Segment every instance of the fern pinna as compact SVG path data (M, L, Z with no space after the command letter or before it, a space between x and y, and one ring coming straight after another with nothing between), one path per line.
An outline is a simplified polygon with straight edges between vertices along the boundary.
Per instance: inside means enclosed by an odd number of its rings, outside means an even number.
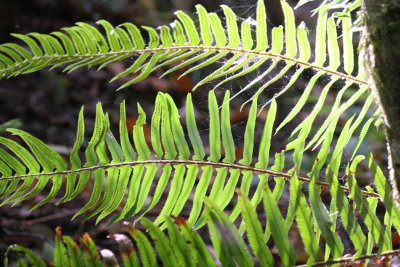
M299 256L288 239L289 231L297 227L307 255L307 265L334 263L396 254L391 241L391 228L400 229L400 212L395 207L390 187L370 152L368 156L368 169L376 187L360 188L356 177L357 167L365 157L357 152L371 125L380 126L379 111L373 112L373 100L364 77L362 57L355 53L353 45L354 25L351 16L359 1L332 15L332 9L343 6L325 2L318 7L315 43L310 45L306 23L296 24L292 8L283 0L284 25L271 29L269 41L264 1L259 0L257 7L256 21L244 20L238 25L236 15L228 6L222 6L225 22L215 13L209 13L200 5L196 6L198 23L181 11L176 12L177 20L170 25L158 28L142 27L148 36L148 43L139 28L129 22L115 27L103 20L98 22L102 30L84 23L49 34L13 35L23 41L28 48L12 43L0 45L0 72L2 77L10 77L39 70L46 67L64 67L66 71L95 66L101 68L116 61L129 60L131 65L112 79L129 78L120 88L126 87L145 78L157 69L169 67L163 75L185 68L184 75L215 64L219 67L199 81L195 88L212 81L218 81L216 87L242 76L261 71L234 96L228 90L220 103L212 90L208 97L209 129L209 144L204 143L198 129L191 94L187 96L184 122L171 96L162 92L157 95L150 125L150 143L143 130L148 121L142 107L138 104L138 119L130 136L126 126L125 103L120 106L119 141L111 133L109 119L99 103L96 108L95 125L88 144L84 145L85 131L83 108L79 114L76 140L68 162L40 140L21 130L8 129L25 143L26 147L12 140L0 136L0 197L5 200L0 204L17 203L39 194L50 182L53 186L47 196L32 208L37 208L56 198L66 182L64 194L56 204L67 202L79 196L91 181L93 185L90 198L74 217L85 214L86 218L97 217L97 222L111 215L109 223L131 218L143 222L155 243L157 256L145 235L139 231L133 238L137 243L140 261L143 265L153 266L159 260L167 265L181 264L209 266L211 257L202 240L189 228L198 229L206 225L217 257L223 265L251 266L254 256L262 266L274 264L270 239L279 252L279 260L284 266L295 265ZM230 100L240 94L251 89L255 92L244 104L251 103L244 135L243 157L237 158L230 120ZM308 103L318 83L323 85L310 113L290 134L290 141L282 152L275 154L275 160L270 164L271 137L293 120ZM306 72L310 77L294 107L278 126L274 124L278 106L275 100L289 90ZM258 100L263 91L289 74L290 79L272 99L258 108ZM347 120L336 138L338 120L357 103L362 105L359 113ZM160 202L165 192L168 196L158 217L153 223L142 218ZM343 152L355 134L359 136L350 161L344 159ZM187 221L179 217L180 231L169 217L180 215L186 206L190 206ZM312 166L304 166L304 152L312 148L316 152ZM267 106L268 113L259 131L256 125L258 112ZM65 259L55 255L55 263L66 264L76 256L71 250ZM289 194L287 213L278 208L285 191ZM326 107L328 92L339 88L333 105ZM327 112L326 120L314 131L317 116ZM378 204L385 206L385 216L383 221L376 214ZM339 182L340 168L346 166L346 183ZM124 264L134 266L139 261L136 255ZM55 248L65 251L65 246L58 238ZM321 191L330 193L330 201L321 198ZM244 233L248 236L248 249L240 236ZM17 246L30 260L35 258L27 251ZM72 245L68 239L63 239L69 250ZM168 261L167 253L173 253L176 257ZM339 38L336 27L339 23L342 31ZM262 214L257 214L261 204L264 208ZM352 246L343 246L344 240ZM168 238L163 232L167 228Z

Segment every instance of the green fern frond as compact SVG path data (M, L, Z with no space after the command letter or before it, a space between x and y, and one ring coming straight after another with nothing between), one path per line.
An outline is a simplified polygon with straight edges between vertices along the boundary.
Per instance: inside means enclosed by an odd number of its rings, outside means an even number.
M0 143L5 148L0 150L0 195L4 200L1 205L12 202L17 203L39 194L48 183L52 182L53 186L46 198L32 207L35 209L56 197L62 186L62 180L66 179L66 193L57 203L67 202L79 195L86 188L92 173L94 178L91 198L74 217L91 210L87 218L97 215L99 221L118 209L122 203L126 202L122 209L111 222L134 216L140 218L158 203L169 182L171 187L167 200L156 224L162 223L165 215L178 215L182 210L199 178L193 202L193 207L189 220L194 225L201 214L204 196L209 189L209 196L222 210L230 203L233 197L235 188L239 183L243 194L248 195L253 175L259 174L261 179L251 204L257 206L262 197L262 187L268 176L290 179L291 175L283 172L283 156L278 158L271 170L267 170L273 124L276 112L276 103L272 102L270 110L266 120L261 138L261 144L256 162L253 162L257 107L255 98L251 107L244 137L244 153L241 160L236 159L235 146L231 131L229 109L229 91L225 95L223 108L219 111L214 92L209 93L210 131L211 148L209 158L205 160L204 146L197 128L190 94L187 100L187 130L189 134L189 141L187 142L177 109L171 97L166 94L158 94L151 122L151 150L147 144L143 128L146 121L145 114L138 105L139 117L133 131L133 141L136 151L134 151L126 128L125 103L121 103L120 138L118 142L109 129L109 120L99 103L97 107L96 118L92 136L85 150L85 159L81 159L78 154L82 146L84 134L83 108L79 116L76 140L70 158L71 168L67 168L67 164L60 156L41 141L21 130L9 129L8 131L20 137L29 147L30 151L10 139L0 137ZM162 171L151 201L144 211L145 200L151 191L158 170ZM240 208L236 207L231 216L232 221L238 214ZM203 214L196 226L202 226L204 218ZM216 172L214 183L210 184L211 175ZM221 163L221 148L225 152ZM222 148L220 147L219 136L222 136ZM319 180L318 185L329 185ZM302 181L310 181L305 177L301 177ZM345 146L349 140L340 144ZM375 194L364 192L368 195Z
M72 71L78 68L97 66L102 68L109 64L126 59L132 61L130 66L111 80L116 80L124 77L130 79L119 88L126 87L145 78L151 73L164 66L171 66L163 75L190 66L182 75L186 75L196 70L217 64L216 70L199 81L195 88L207 82L224 78L216 87L257 70L263 70L251 82L231 98L252 88L257 90L246 103L256 98L269 86L287 75L291 75L291 79L274 98L284 94L301 76L307 69L313 71L310 81L292 111L276 130L278 131L300 113L316 84L327 78L331 80L326 86L322 94L327 95L332 86L344 81L340 95L344 94L347 89L356 86L358 90L350 102L341 103L341 97L329 113L328 119L308 147L323 139L327 128L334 123L335 114L341 114L367 91L367 83L360 63L357 76L354 73L357 57L354 53L351 14L352 9L343 9L343 15L338 19L328 16L328 10L336 3L321 4L318 10L318 19L316 30L315 48L311 50L307 27L302 22L297 28L292 8L285 1L281 2L284 18L284 25L272 29L272 39L268 39L267 21L264 1L258 1L255 30L256 34L252 36L251 31L254 26L248 21L243 21L239 27L235 14L228 6L222 6L226 23L214 13L208 13L201 5L197 5L198 23L181 11L176 12L177 20L169 26L162 26L158 30L145 26L141 30L131 23L125 23L115 27L105 20L98 21L101 30L88 24L80 23L61 32L55 32L49 35L33 33L27 35L13 34L22 40L30 49L11 43L0 45L0 77L9 77L38 70L47 67L64 66L66 71ZM312 123L319 112L325 100L322 96L309 118ZM336 30L337 23L342 25L343 51L340 52ZM142 31L148 33L149 39L146 44ZM263 82L265 77L273 75L268 82ZM305 127L302 123L293 134ZM284 63L284 68L280 69L278 62ZM221 65L221 59L227 60Z

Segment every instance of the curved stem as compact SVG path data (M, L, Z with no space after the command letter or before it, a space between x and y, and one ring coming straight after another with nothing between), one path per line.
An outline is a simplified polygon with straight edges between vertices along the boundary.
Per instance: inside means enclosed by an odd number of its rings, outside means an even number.
M324 67L293 58L287 57L283 55L262 51L246 50L238 48L208 46L197 46L185 45L183 46L176 46L153 48L140 49L128 51L124 51L101 53L89 55L60 55L48 56L34 57L30 60L24 61L4 69L0 70L0 74L5 73L11 69L14 69L23 64L25 67L27 62L32 62L44 60L55 60L59 63L57 60L82 60L86 59L116 56L132 56L151 52L151 53L172 51L185 50L201 51L204 52L209 51L222 52L239 53L250 56L250 55L281 60L294 63L301 66L323 72L330 75L338 77L344 80L353 82L359 85L367 85L366 81L350 75Z
M84 172L92 172L99 169L104 169L127 166L143 165L152 164L160 164L164 165L168 164L175 165L189 165L210 166L216 168L223 168L234 169L242 171L247 171L260 174L266 174L275 177L281 177L289 181L292 175L286 172L282 172L258 168L232 163L214 162L210 161L188 160L147 160L145 161L136 161L116 163L112 163L99 166L84 167L74 170L69 170L58 172L52 172L33 174L19 175L15 176L1 177L0 181L7 180L19 179L35 177L38 178L44 176L66 175L75 173L76 174ZM371 197L375 197L380 198L379 194L365 191L362 191L365 196ZM311 179L310 178L299 176L298 179L302 182L310 183ZM324 188L328 188L329 184L325 182L321 181L317 181L317 184ZM349 188L345 186L340 187L346 192L350 192Z

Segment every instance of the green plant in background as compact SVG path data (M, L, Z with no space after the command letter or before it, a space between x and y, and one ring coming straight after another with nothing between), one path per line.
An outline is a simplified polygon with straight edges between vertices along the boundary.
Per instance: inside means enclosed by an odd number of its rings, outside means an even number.
M139 116L131 137L126 126L125 103L120 106L119 141L110 131L108 115L97 104L95 124L89 143L84 150L85 157L80 157L85 133L83 108L79 115L76 140L68 162L40 140L21 130L7 129L24 141L26 146L0 136L0 195L4 204L17 203L39 194L47 184L53 184L49 194L32 209L37 208L56 198L66 180L65 193L56 203L68 202L81 194L91 179L93 183L91 196L75 216L86 214L86 218L97 216L97 222L113 214L109 224L133 217L147 228L149 236L129 225L129 231L138 249L137 255L129 240L119 241L123 263L127 266L154 266L161 262L168 266L213 266L215 260L195 230L206 225L217 259L225 266L251 266L257 261L263 266L273 265L275 261L267 244L271 239L281 255L279 261L285 266L295 265L298 257L288 238L290 229L297 228L308 257L306 265L336 263L394 254L391 239L391 229L400 230L400 211L396 209L389 183L371 155L357 155L358 150L371 125L380 125L379 111L374 112L373 100L368 87L359 55L353 48L354 23L350 14L361 4L335 1L319 5L313 50L305 23L296 24L292 8L285 1L281 1L285 24L268 31L264 2L259 0L255 21L245 20L238 25L236 14L227 6L222 6L224 19L197 4L198 24L182 11L176 12L177 20L170 25L156 29L143 27L149 38L148 43L134 24L127 23L114 27L104 19L98 22L102 30L84 23L49 34L14 34L29 48L13 43L0 45L0 76L6 78L46 68L65 67L66 71L95 66L101 68L114 62L131 59L133 64L112 79L129 78L120 88L126 87L145 78L157 69L167 67L166 74L185 68L184 75L216 63L217 68L197 83L196 87L212 81L220 81L215 87L258 70L263 70L234 96L228 90L220 104L212 90L208 96L209 130L209 151L206 156L205 145L199 133L191 95L187 96L185 122L181 121L178 110L171 96L159 92L151 119L151 147L147 144L143 128L147 121L145 112L138 103ZM54 258L56 266L78 265L95 266L102 264L94 244L88 236L83 237L83 245L88 248L81 253L70 238L62 236L58 229ZM241 159L236 157L230 121L230 100L239 94L251 89L255 92L244 104L251 103L244 136L244 151ZM329 79L317 98L310 113L290 134L291 138L284 151L276 154L271 167L270 161L271 136L298 116L310 99L318 80ZM310 77L293 109L274 130L274 120L279 109L275 99L284 94L306 70ZM268 113L262 129L256 129L259 97L267 87L288 74L291 80L268 103ZM375 188L361 188L356 179L357 167L366 157ZM317 116L326 111L325 103L333 85L340 88L323 124L314 132ZM348 108L361 103L360 113L348 119L336 138L338 121ZM43 262L26 249L18 246L9 249L21 252L18 264L24 265L23 255L31 263L44 266ZM167 197L158 218L153 222L143 218L160 200L167 189ZM359 137L350 161L343 159L343 152L353 136ZM304 151L314 148L314 161L309 170L302 166ZM286 213L277 208L286 186L289 191L289 207ZM339 183L339 168L346 165L346 184ZM377 217L376 209L379 202L385 207L384 221ZM177 217L188 204L192 204L188 218ZM329 203L321 201L321 189L332 195ZM103 251L103 263L113 262L113 257ZM353 249L345 248L342 241L347 235ZM284 166L286 155L292 158L293 166ZM336 234L338 223L345 233L341 235ZM227 215L228 205L239 200ZM260 140L256 140L256 132L262 132ZM341 25L341 34L337 33L337 25ZM241 224L236 227L233 222L238 220ZM301 176L300 170L309 172ZM242 237L246 233L248 244ZM274 179L274 186L267 182ZM170 217L176 217L176 225ZM339 7L341 12L332 12ZM351 257L342 257L351 252ZM254 149L259 142L258 152ZM250 188L256 182L255 190ZM260 219L266 216L266 223ZM150 195L150 203L145 202Z

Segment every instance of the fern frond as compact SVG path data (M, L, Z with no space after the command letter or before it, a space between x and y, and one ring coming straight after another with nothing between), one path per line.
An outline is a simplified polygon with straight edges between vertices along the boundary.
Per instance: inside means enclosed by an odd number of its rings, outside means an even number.
M236 159L235 146L231 131L229 111L229 92L225 95L223 108L219 111L214 92L209 93L210 119L210 156L205 160L204 144L197 129L190 94L187 100L187 127L189 138L187 142L179 116L178 111L171 97L160 93L157 97L151 125L151 150L147 144L143 129L146 119L144 111L138 106L139 117L133 131L134 150L126 128L125 103L121 103L120 138L118 142L109 129L109 118L98 104L95 123L92 136L85 150L85 159L80 158L78 152L82 146L84 134L83 108L79 114L77 137L70 158L71 168L67 168L67 164L59 155L38 139L20 130L8 129L12 133L20 137L29 147L30 151L10 139L0 137L0 143L5 148L0 150L0 195L4 200L1 205L12 202L17 203L39 194L48 183L52 182L53 186L47 196L33 207L33 210L55 198L61 189L63 179L67 179L65 194L57 203L67 202L79 195L86 188L92 174L94 179L91 198L74 217L91 210L87 218L98 216L98 222L118 209L123 204L122 208L111 222L134 216L141 218L159 202L168 184L171 183L171 189L163 209L156 224L162 223L165 215L179 215L192 192L196 187L193 202L193 208L188 221L198 227L203 226L205 217L202 213L203 199L209 190L209 198L223 210L234 198L234 190L239 184L243 195L248 195L253 175L259 175L260 181L252 198L252 205L257 206L262 200L262 188L269 176L275 177L280 185L284 185L283 179L291 179L292 174L283 172L283 153L278 156L274 165L268 170L269 150L277 103L273 102L266 120L261 138L261 144L256 162L253 162L256 118L257 111L256 100L252 103L244 136L244 152L242 160ZM240 209L238 205L231 214L232 221L239 215ZM145 207L145 200L152 191L153 196L149 205ZM219 136L221 136L224 158L221 163L221 150ZM320 186L330 186L325 182L319 180L315 182ZM308 177L296 177L303 182L310 182ZM362 192L367 196L379 196L370 192ZM210 181L214 172L216 177L212 185ZM157 176L159 179L156 187L152 186ZM343 192L349 192L348 188L341 186ZM161 176L156 175L161 170Z
M253 25L244 20L239 27L235 14L228 6L222 6L226 23L215 13L208 13L201 5L197 5L198 23L181 11L176 12L177 20L169 26L162 26L158 30L145 26L141 29L130 23L125 23L115 27L105 20L97 21L102 30L84 23L49 34L32 33L27 35L13 34L22 40L30 49L11 43L0 45L0 77L9 77L38 70L47 67L64 66L66 71L72 71L78 68L97 66L102 68L114 62L128 59L132 62L130 66L111 80L116 80L124 77L129 79L120 88L126 87L145 78L151 73L164 66L172 66L162 75L190 66L182 75L186 75L196 70L217 64L216 70L198 82L195 88L207 82L225 77L216 87L257 70L265 70L233 97L253 88L257 88L256 92L246 103L260 95L266 88L286 75L291 75L291 79L275 97L282 95L297 81L306 70L313 70L312 77L302 95L290 114L278 128L279 130L295 117L304 106L315 84L328 77L331 81L325 88L325 94L340 81L344 81L343 92L352 86L359 87L359 97L367 90L367 83L363 77L363 71L359 63L358 75L353 75L356 56L353 47L353 35L350 9L345 9L339 20L328 16L329 5L321 4L318 10L318 21L316 29L315 49L311 50L306 26L302 22L297 28L292 8L284 1L281 2L284 18L284 26L272 28L272 39L268 39L267 21L264 2L260 0L258 4L254 40L251 32ZM336 26L339 22L342 27L343 52L339 50ZM309 146L325 137L321 135L332 122L329 118L314 141ZM331 110L330 115L347 110L344 103ZM148 43L144 41L143 31L149 35ZM262 82L267 75L272 76L268 82ZM280 69L278 62L284 63L284 68ZM316 107L314 113L319 113L320 109ZM221 65L221 59L227 60ZM328 49L328 58L325 57ZM313 60L311 54L315 56Z

